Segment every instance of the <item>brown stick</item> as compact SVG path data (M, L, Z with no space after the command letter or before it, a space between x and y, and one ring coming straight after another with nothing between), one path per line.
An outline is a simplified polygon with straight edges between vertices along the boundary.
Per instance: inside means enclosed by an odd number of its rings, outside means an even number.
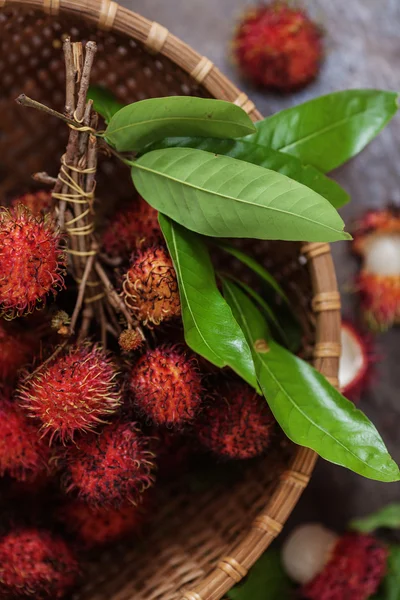
M78 296L76 302L74 311L71 318L70 326L70 330L71 334L73 334L78 317L83 304L86 288L87 283L92 270L95 257L95 255L91 255L88 259L83 274L82 279L79 286Z
M36 181L40 183L45 185L49 185L53 186L57 183L57 179L49 175L45 172L37 172L32 175L32 178Z
M106 293L110 301L114 308L123 314L129 326L133 327L132 326L134 322L132 317L129 312L124 303L114 288L106 273L100 263L96 261L95 269L100 278L104 285Z

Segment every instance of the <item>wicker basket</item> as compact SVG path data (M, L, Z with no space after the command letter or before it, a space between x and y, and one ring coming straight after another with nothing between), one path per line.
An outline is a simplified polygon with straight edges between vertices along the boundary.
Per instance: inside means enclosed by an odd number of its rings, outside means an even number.
M99 48L92 79L112 89L121 101L126 103L149 97L184 94L225 99L241 105L255 121L261 117L253 103L219 72L209 60L200 56L158 24L152 23L109 0L25 0L0 0L0 200L32 187L31 173L43 169L55 174L65 139L65 127L43 115L17 106L13 99L23 92L58 109L62 108L64 92L64 71L61 47L63 36L69 35L75 40L96 39ZM162 491L162 509L156 514L146 539L137 546L121 545L106 552L89 565L83 589L75 596L82 600L217 600L246 575L248 570L279 533L307 484L317 458L313 452L285 441L273 451L275 455L249 465L243 477L227 489L223 484L195 493L179 485ZM267 266L276 274L296 304L304 327L305 348L311 348L316 366L333 384L337 384L340 325L340 302L329 244L255 243ZM131 192L131 184L125 172L110 158L102 162L98 180L98 194L118 200Z

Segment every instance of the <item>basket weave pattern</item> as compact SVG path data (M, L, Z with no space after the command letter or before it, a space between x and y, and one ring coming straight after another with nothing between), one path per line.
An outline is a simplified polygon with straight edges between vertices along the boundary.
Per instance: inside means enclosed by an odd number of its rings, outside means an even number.
M255 121L261 117L250 100L225 78L213 64L172 35L162 26L147 20L110 1L40 0L0 0L0 198L3 203L14 194L33 187L30 173L45 170L56 173L66 136L65 127L43 115L17 106L13 100L22 92L57 109L62 109L64 93L64 71L61 47L63 37L69 34L73 40L96 39L98 52L93 71L93 81L109 87L121 101L126 103L150 97L184 94L225 99L242 106ZM315 453L282 440L267 458L254 462L245 472L242 478L227 489L222 483L200 492L176 486L161 491L160 507L155 515L149 533L139 547L124 545L106 551L89 565L83 588L76 597L82 600L219 600L231 587L245 576L249 569L280 531L307 484L315 463ZM304 331L304 348L313 351L315 366L336 386L340 348L340 302L329 244L266 243L255 244L258 256L280 280L297 307ZM101 161L98 183L99 199L112 197L117 202L131 194L131 184L125 171L110 158Z

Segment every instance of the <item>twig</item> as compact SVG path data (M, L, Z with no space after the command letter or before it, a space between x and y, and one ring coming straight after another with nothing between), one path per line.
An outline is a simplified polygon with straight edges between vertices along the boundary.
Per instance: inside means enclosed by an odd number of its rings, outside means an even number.
M111 257L108 255L104 253L99 253L99 257L101 260L103 262L110 266L115 267L116 267L120 266L122 262L122 258L120 257Z
M34 174L33 173L32 177L34 180L45 185L49 185L53 186L57 183L57 178L52 177L45 172L38 172Z
M100 263L96 261L95 269L100 278L104 285L106 292L111 303L117 310L123 314L129 326L133 327L132 326L134 322L132 317L129 312L124 303L114 288L106 273Z
M81 79L81 83L78 95L78 99L75 114L76 119L81 122L84 116L87 95L89 87L90 81L90 75L93 64L94 59L97 49L96 43L92 41L88 41L85 48L85 59Z
M31 373L25 378L24 383L28 381L32 378L40 371L50 362L57 357L59 353L63 350L68 343L70 341L67 339L62 342L48 358L42 363Z
M82 320L81 325L77 339L77 344L79 344L87 337L90 327L92 321L94 316L93 310L91 306L86 306L82 313Z
M75 78L76 76L74 66L72 47L70 38L66 38L63 44L64 56L65 60L66 72L66 90L65 113L68 117L72 118L75 108Z
M57 118L63 121L68 124L79 127L79 123L76 121L49 107L37 101L32 99L24 94L22 94L16 98L16 102L21 105L27 107L34 108L49 115Z
M72 315L70 325L70 331L72 335L74 332L76 323L81 309L83 304L86 288L87 282L91 273L93 266L95 255L91 255L88 259L83 273L81 282L80 282L78 294L73 314ZM94 245L91 246L94 247Z

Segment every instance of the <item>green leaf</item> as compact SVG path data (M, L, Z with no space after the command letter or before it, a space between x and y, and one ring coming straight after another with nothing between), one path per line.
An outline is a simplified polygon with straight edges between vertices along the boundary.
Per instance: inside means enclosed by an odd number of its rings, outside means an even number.
M87 98L93 100L93 106L96 112L98 112L104 119L107 124L113 116L121 109L124 107L124 104L118 102L112 93L107 89L101 86L91 85L89 88Z
M217 241L216 245L240 261L260 277L267 285L271 287L278 296L288 305L291 305L284 291L277 281L259 262L240 250L223 241Z
M247 137L245 140L295 156L303 162L312 165L322 171L327 172L339 166L357 154L379 133L395 114L398 108L398 93L369 89L361 89L336 92L317 98L300 105L282 111L256 124L257 132Z
M400 529L400 504L398 503L388 505L374 513L365 517L357 519L351 521L350 526L351 529L364 533L370 533L379 528Z
M244 335L235 319L229 306L217 288L214 271L206 245L200 237L160 214L159 220L177 275L181 301L185 340L190 348L220 368L228 366L259 392L251 351Z
M399 469L388 453L382 440L374 426L365 415L328 383L326 379L310 365L292 354L269 338L268 331L263 316L242 290L230 281L224 280L224 294L239 324L246 335L252 351L259 384L276 419L287 436L295 443L312 449L328 461L345 467L367 478L385 482L398 481L400 477Z
M177 96L173 97L157 98L140 101L126 106L113 116L104 135L108 141L120 151L129 151L140 150L150 143L163 138L173 135L183 136L187 135L222 138L229 138L242 136L255 131L255 127L248 115L239 107L229 102L219 100Z
M132 163L132 178L138 192L155 208L189 229L208 236L313 241L332 241L350 238L349 234L343 232L344 224L337 212L326 200L308 188L278 173L228 157L215 155L207 152L183 148L151 151Z
M387 574L382 584L383 600L400 600L400 546L396 545L392 545L390 548L387 566Z
M246 578L227 593L227 597L233 600L288 600L290 596L293 586L282 566L279 551L274 549L269 549L256 563L252 568Z
M310 165L306 165L296 158L287 154L241 139L233 140L221 140L213 138L194 138L186 137L182 138L172 137L152 145L147 150L176 147L185 147L208 151L245 161L278 172L299 182L315 191L328 200L335 208L339 208L348 203L350 198L346 191L337 183Z

